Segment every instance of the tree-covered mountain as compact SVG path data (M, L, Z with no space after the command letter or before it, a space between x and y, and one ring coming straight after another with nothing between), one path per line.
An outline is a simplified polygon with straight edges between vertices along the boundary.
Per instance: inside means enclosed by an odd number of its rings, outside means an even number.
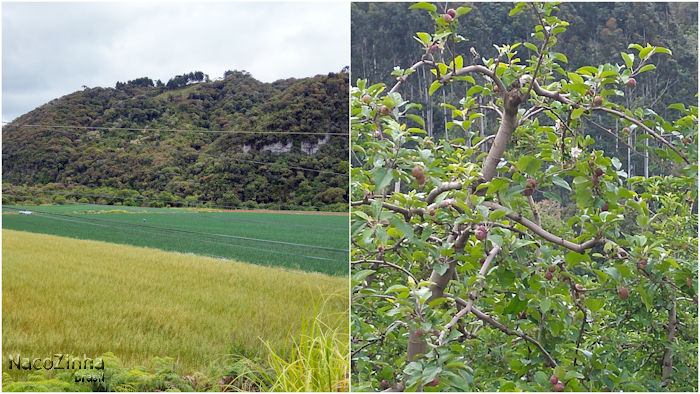
M343 72L300 79L291 78L270 83L257 81L244 71L227 71L222 78L212 81L202 72L194 72L176 76L166 83L145 77L126 82L117 82L115 88L87 88L54 100L18 118L2 128L4 202L14 202L12 195L20 195L22 187L53 191L52 199L82 199L92 202L143 203L168 205L170 200L206 203L217 206L298 209L346 210L348 182L348 74ZM128 197L100 200L103 195Z
M626 102L620 104L649 107L664 117L677 117L680 113L668 106L674 103L697 104L698 68L698 3L658 2L639 3L607 2L564 2L559 5L558 17L571 23L551 50L566 54L569 70L592 64L624 64L620 53L633 51L627 48L631 44L662 46L670 49L673 56L659 55L654 60L656 70L640 74L635 89L624 88ZM385 83L392 87L397 78L390 74L395 65L405 70L421 59L424 51L415 38L415 33L433 31L433 21L418 9L409 9L410 3L353 3L351 7L352 35L351 62L353 83L358 79L368 79L370 83ZM467 63L472 61L471 47L483 58L498 57L498 46L527 41L538 18L531 12L524 12L515 17L508 16L515 3L483 3L452 2L437 4L441 13L447 8L470 7L472 11L456 20L456 32L465 39L454 46L455 55L462 55ZM437 138L461 136L457 127L451 129L446 126L452 119L449 110L436 104L446 100L455 102L464 97L468 85L449 86L436 92L439 98L429 96L428 91L434 76L422 66L415 74L408 77L400 92L405 99L423 104L422 115L427 122L426 130ZM595 128L581 130L586 134L594 135L598 148L622 159L626 169L628 149L625 145L626 138L618 132L623 127L600 120L602 125L618 133L618 139ZM486 111L486 117L476 125L492 135L497 124L497 115ZM631 152L632 174L642 175L643 155ZM520 63L526 63L532 55L532 51L521 45L517 50ZM632 145L640 154L644 151L644 140L632 138ZM658 174L665 170L652 164L652 172ZM451 55L447 50L441 55L449 62Z

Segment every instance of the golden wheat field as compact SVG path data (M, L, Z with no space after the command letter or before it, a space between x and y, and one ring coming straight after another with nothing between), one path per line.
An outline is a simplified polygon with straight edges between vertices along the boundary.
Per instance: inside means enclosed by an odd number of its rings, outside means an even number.
M55 353L95 356L111 351L126 364L145 364L153 357L174 357L181 373L207 368L233 353L254 356L264 351L263 339L282 353L289 351L290 338L295 338L303 331L302 322L314 321L314 311L323 310L322 321L347 332L349 303L346 278L246 264L233 261L116 244L7 230L2 231L2 309L3 354L19 354L23 357L47 357Z

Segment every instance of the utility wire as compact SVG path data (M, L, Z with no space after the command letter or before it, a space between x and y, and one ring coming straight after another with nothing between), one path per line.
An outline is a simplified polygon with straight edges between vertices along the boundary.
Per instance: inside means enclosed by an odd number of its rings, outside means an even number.
M299 170L313 172L321 174L343 175L347 175L347 173L343 173L327 170L321 170L298 166L292 166L274 162L266 162L234 157L224 156L224 154L216 155L200 152L194 152L170 148L160 147L156 148L162 151L167 151L186 154L190 154L198 156L212 157L212 158L232 160L240 162L244 162L261 165L270 165ZM149 146L142 143L133 144L127 141L111 138L92 136L88 136L94 139L112 141L120 143L129 143L129 146L138 146L147 147ZM58 132L69 135L82 136L84 135L73 132L58 129Z
M107 195L90 193L72 192L67 190L63 191L44 191L33 189L17 187L5 187L4 190L33 193L44 194L70 195L123 200L137 200L147 202L159 202L185 205L193 202L204 205L208 202L202 200L188 201L183 201L141 197L129 196ZM210 215L207 219L219 220L229 222L244 222L265 224L269 224L277 226L302 227L316 230L347 231L347 228L334 227L295 223L284 223L260 220L246 219L238 218L232 219L222 218ZM245 210L238 207L217 205L216 206L200 207L198 208L223 209L238 211ZM66 201L61 203L67 203L79 205L93 205L123 208L133 206L121 206L107 205ZM184 211L182 212L165 212L168 214L185 214L204 218L201 212L195 213ZM156 211L157 207L132 207L143 209L154 212L164 212L162 211ZM17 197L32 199L32 195L27 197ZM196 209L197 207L181 207ZM48 201L57 202L54 200L46 199Z
M275 131L256 131L234 130L208 130L186 129L140 128L117 127L101 126L88 126L66 125L27 124L18 124L12 126L19 128L27 127L28 128L43 128L74 129L121 131L162 132L175 132L180 133L184 132L203 133L232 134L247 134L280 135L307 135L340 136L349 136L348 132L297 132ZM2 122L7 126L11 122Z
M153 229L197 235L226 238L256 242L312 249L348 253L347 249L327 247L290 242L255 238L251 237L238 236L227 234L210 233L204 232L166 227L155 226L124 222L105 219L90 218L66 214L54 213L42 211L35 211L41 213L72 218L77 218L97 222L108 223L131 226L142 228ZM2 208L14 209L19 211L24 209L5 207ZM46 199L41 199L37 198L37 200L44 200Z

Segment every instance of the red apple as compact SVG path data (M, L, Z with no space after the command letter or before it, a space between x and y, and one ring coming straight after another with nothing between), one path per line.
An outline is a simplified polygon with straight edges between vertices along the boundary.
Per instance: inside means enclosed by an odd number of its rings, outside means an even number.
M487 229L483 226L479 226L476 231L475 233L475 237L479 240L483 240L486 238L487 234Z
M553 385L553 391L557 392L561 392L564 391L564 384L560 381Z
M432 381L426 384L428 386L438 386L439 382L439 380L436 376Z
M451 8L449 9L448 9L446 13L449 15L454 19L456 16L456 10L455 10Z
M380 387L384 390L388 389L390 386L389 382L385 380L382 380L380 384Z
M537 184L536 180L535 180L532 178L528 178L527 181L527 186L533 189L536 188Z
M596 106L599 106L603 104L603 98L600 96L595 96L593 100L593 104Z
M370 95L366 94L362 96L361 100L366 104L370 102L372 97Z
M628 298L629 294L629 292L627 288L623 286L619 286L617 289L620 299L624 300Z
M629 79L626 84L628 87L633 88L636 86L636 82L635 78L629 78Z
M388 107L384 105L383 104L380 108L380 113L383 115L387 115L391 113L391 109Z
M602 176L604 172L601 168L596 168L595 171L596 176Z
M523 195L526 196L530 196L532 195L534 190L531 188L525 188L527 189L523 190Z
M601 209L603 211L608 211L609 209L609 205L606 201L606 204L605 202Z
M556 375L552 375L549 380L552 385L553 383L553 385L559 382L559 380L557 376Z
M546 271L544 275L544 277L548 280L552 280L553 276L552 272L548 271Z
M444 22L449 23L453 21L453 17L449 14L447 13L442 15L442 18Z

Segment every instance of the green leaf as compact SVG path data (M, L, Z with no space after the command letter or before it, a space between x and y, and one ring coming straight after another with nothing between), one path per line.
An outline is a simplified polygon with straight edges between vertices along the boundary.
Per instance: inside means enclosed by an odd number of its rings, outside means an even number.
M416 35L417 35L420 42L427 46L431 44L432 44L432 40L430 34L423 32L417 32Z
M534 376L534 379L536 383L540 385L540 386L547 387L551 386L548 376L542 371L537 371Z
M504 310L505 315L506 314L516 314L527 308L528 301L526 300L520 300L518 296L515 296L511 301L506 307Z
M568 65L568 59L564 54L556 52L552 52L550 53L554 59L564 63L567 63Z
M533 44L528 42L525 42L523 45L527 48L531 50L536 53L539 53L539 49Z
M575 73L571 72L568 72L567 74L570 80L575 84L584 84L583 78L579 75Z
M456 16L458 17L471 11L471 8L469 7L461 6L456 9Z
M424 9L429 11L436 12L438 8L434 5L430 3L426 2L418 2L420 3L415 3L410 6L409 9Z
M442 86L442 84L440 81L436 80L435 82L434 80L429 89L429 95L433 95L434 92Z
M605 299L599 298L586 298L585 303L586 307L588 307L591 311L595 312L600 310L605 304Z
M644 66L637 72L640 73L648 71L651 71L656 69L656 66L652 64L649 64Z
M543 314L550 310L552 302L549 298L543 298L540 302L540 309Z
M397 292L398 293L402 292L409 291L409 289L408 287L404 285L397 284L391 286L387 289L386 289L385 293Z
M571 191L571 188L567 182L563 179L559 177L553 177L552 180L552 182L556 185L561 187L567 190L567 191Z
M578 265L582 262L586 262L591 260L589 256L585 254L581 254L573 251L570 251L566 256L566 261L568 265L570 268Z
M534 174L541 169L542 161L539 159L530 155L526 155L521 157L516 164L516 166L519 170L524 172L530 175Z
M375 185L375 191L379 192L390 184L393 179L393 175L392 175L391 171L383 167L378 167L374 169L374 174L373 178Z
M376 272L375 270L362 270L353 275L352 280L357 283L361 283L366 277Z
M632 69L633 67L634 55L623 52L621 52L621 55L628 69Z

